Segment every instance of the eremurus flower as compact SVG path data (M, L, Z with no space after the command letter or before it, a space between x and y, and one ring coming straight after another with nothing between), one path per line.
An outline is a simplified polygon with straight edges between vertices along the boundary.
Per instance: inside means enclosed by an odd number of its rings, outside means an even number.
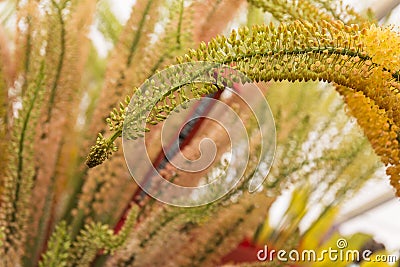
M377 115L376 130L380 123L388 124L384 121L380 121L380 113L384 112L391 124L391 132L388 137L391 141L397 138L396 127L400 127L400 115L399 100L397 95L399 62L399 50L400 38L398 34L387 28L382 28L375 26L366 26L362 28L356 24L346 25L340 20L327 21L323 20L316 23L312 23L305 21L297 21L282 24L277 27L271 24L255 26L251 29L244 27L232 32L228 37L218 36L206 44L202 42L197 50L190 49L186 55L177 58L178 63L197 61L209 61L229 65L239 70L256 81L284 80L295 81L325 81L353 89L349 94L355 94L354 97L361 93L365 95L371 106L370 112ZM361 124L374 147L376 152L385 164L397 164L397 158L395 152L391 154L375 145L382 142L381 135L371 135L370 124ZM104 151L104 143L98 143L92 149L88 162L102 163L111 153L111 146ZM170 111L162 107L153 112L161 114L165 112L169 115ZM99 140L108 144L111 139ZM391 171L393 182L395 179L392 166ZM113 136L120 135L122 131L118 130ZM396 147L396 142L390 142L391 147ZM357 119L364 114L356 113ZM178 95L184 91L177 91Z

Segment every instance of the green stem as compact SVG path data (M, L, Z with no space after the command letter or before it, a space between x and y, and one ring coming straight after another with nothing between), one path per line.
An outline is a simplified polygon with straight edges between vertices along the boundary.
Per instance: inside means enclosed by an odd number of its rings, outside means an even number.
M224 60L218 63L225 64L230 64L248 58L252 58L257 56L262 57L271 56L282 53L285 55L303 55L308 53L312 53L319 54L327 51L328 55L346 55L350 57L359 57L362 61L372 60L372 57L366 55L362 55L359 51L354 52L346 48L334 47L310 47L305 49L283 50L270 50L264 53L254 52L247 53L247 54L234 57ZM400 78L400 71L396 71L398 72L392 73L392 77L398 81ZM380 65L373 62L371 66L377 67ZM388 68L383 68L383 70L389 72L393 71L386 69Z
M181 47L181 34L180 34L181 32L183 16L184 6L184 2L185 1L181 0L179 16L179 18L177 30L177 41L178 47Z
M22 94L23 96L26 91L29 83L28 78L28 76L30 64L30 59L32 47L32 43L31 29L32 25L31 24L31 18L29 14L26 19L27 19L28 30L26 40L25 56L24 65L24 71L25 79L24 83L22 87Z
M53 110L56 94L57 88L60 80L65 58L66 42L66 36L65 21L64 21L62 12L66 6L66 5L68 1L65 1L63 6L61 7L53 0L52 0L52 4L56 7L60 25L61 26L61 30L60 34L61 39L60 43L61 47L61 51L60 51L58 63L56 69L56 75L53 82L51 89L46 122L47 124L51 119L52 108Z
M146 18L150 10L153 0L149 0L142 15L137 31L136 30L135 35L132 43L130 49L129 54L127 60L126 66L129 67L131 65L134 53L135 52L141 36L142 36L142 32L145 25Z
M44 63L42 62L37 80L35 86L33 93L32 99L29 101L27 111L24 119L23 120L23 124L21 130L20 136L18 141L17 164L17 176L15 182L15 189L12 204L13 211L11 214L11 218L10 222L16 222L16 216L18 213L18 205L20 196L21 184L23 179L24 163L25 145L26 137L33 110L37 102L44 77ZM12 226L9 231L14 234L14 229Z
M159 68L164 61L170 56L177 51L179 51L182 47L182 43L181 39L182 33L181 34L182 28L183 19L184 5L184 1L181 1L181 5L177 30L176 34L177 36L176 40L177 44L177 45L172 47L171 49L167 49L158 59L157 61L151 69L150 73L147 78L150 78ZM164 42L166 41L165 39Z

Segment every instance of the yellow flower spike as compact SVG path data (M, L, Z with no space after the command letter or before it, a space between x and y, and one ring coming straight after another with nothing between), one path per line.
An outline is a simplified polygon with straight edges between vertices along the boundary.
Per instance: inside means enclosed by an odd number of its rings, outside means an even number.
M381 65L388 70L394 71L400 70L400 35L389 28L383 28L373 25L368 29L366 29L361 37L362 40L365 45L365 50L372 58L374 63Z
M355 89L346 95L349 106L362 107L356 117L372 144L375 150L385 164L396 164L387 172L392 174L392 183L398 187L399 174L397 165L399 156L396 127L388 129L382 126L389 122L391 126L400 126L400 108L398 104L395 88L392 84L400 67L400 36L386 28L383 29L375 26L359 29L357 25L345 26L341 21L311 23L302 21L295 21L294 23L282 25L278 28L274 26L260 26L251 32L246 28L240 28L237 32L233 31L228 39L219 36L207 45L201 42L199 50L190 50L186 56L177 58L178 63L186 61L191 62L199 55L203 55L204 59L232 66L257 81L282 80L288 79L292 81L324 80ZM165 105L161 109L154 112L148 122L154 124L164 119L169 113ZM114 111L113 119L117 120L124 117ZM104 141L97 144L99 151L104 151ZM289 39L289 31L296 36L296 41ZM199 90L193 94L199 97L203 91ZM121 125L113 124L113 130ZM372 125L371 121L377 122Z
M352 92L350 89L342 87L338 87L338 91L344 96L344 99L347 104L352 115L356 117L359 124L370 141L372 146L378 155L380 155L382 161L385 165L392 164L387 169L387 173L391 178L391 184L396 190L398 195L400 195L400 173L399 150L397 138L398 138L398 127L390 120L385 112L377 107L373 101L360 92L356 93Z

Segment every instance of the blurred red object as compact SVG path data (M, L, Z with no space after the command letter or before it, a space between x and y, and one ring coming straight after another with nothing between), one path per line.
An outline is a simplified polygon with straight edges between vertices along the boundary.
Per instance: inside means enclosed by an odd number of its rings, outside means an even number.
M255 262L259 261L257 257L257 252L262 249L264 249L257 245L252 243L249 239L244 239L238 246L238 247L222 258L221 264L222 263L236 263L251 262Z

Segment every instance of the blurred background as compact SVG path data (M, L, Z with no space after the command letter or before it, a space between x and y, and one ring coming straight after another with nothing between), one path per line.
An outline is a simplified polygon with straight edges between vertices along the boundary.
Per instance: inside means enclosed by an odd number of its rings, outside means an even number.
M381 172L381 179L374 179L370 181L353 197L346 201L341 207L335 227L344 235L350 235L359 232L370 234L374 236L376 241L384 243L388 248L386 249L395 251L400 249L400 201L394 196L394 192L384 172ZM396 27L400 26L400 0L365 0L361 1L353 0L345 0L344 3L348 4L361 13L366 13L370 8L380 20L380 25L392 25ZM270 209L270 221L273 226L277 226L290 202L293 188L287 188ZM114 12L122 23L125 23L130 14L130 7L136 2L133 0L128 0L124 1L113 1L111 6ZM91 35L101 55L106 56L108 47L107 42L103 39L100 33L93 28ZM303 223L305 229L314 218L311 214ZM247 18L244 11L241 15L243 21ZM234 28L237 25L231 25L230 28Z

